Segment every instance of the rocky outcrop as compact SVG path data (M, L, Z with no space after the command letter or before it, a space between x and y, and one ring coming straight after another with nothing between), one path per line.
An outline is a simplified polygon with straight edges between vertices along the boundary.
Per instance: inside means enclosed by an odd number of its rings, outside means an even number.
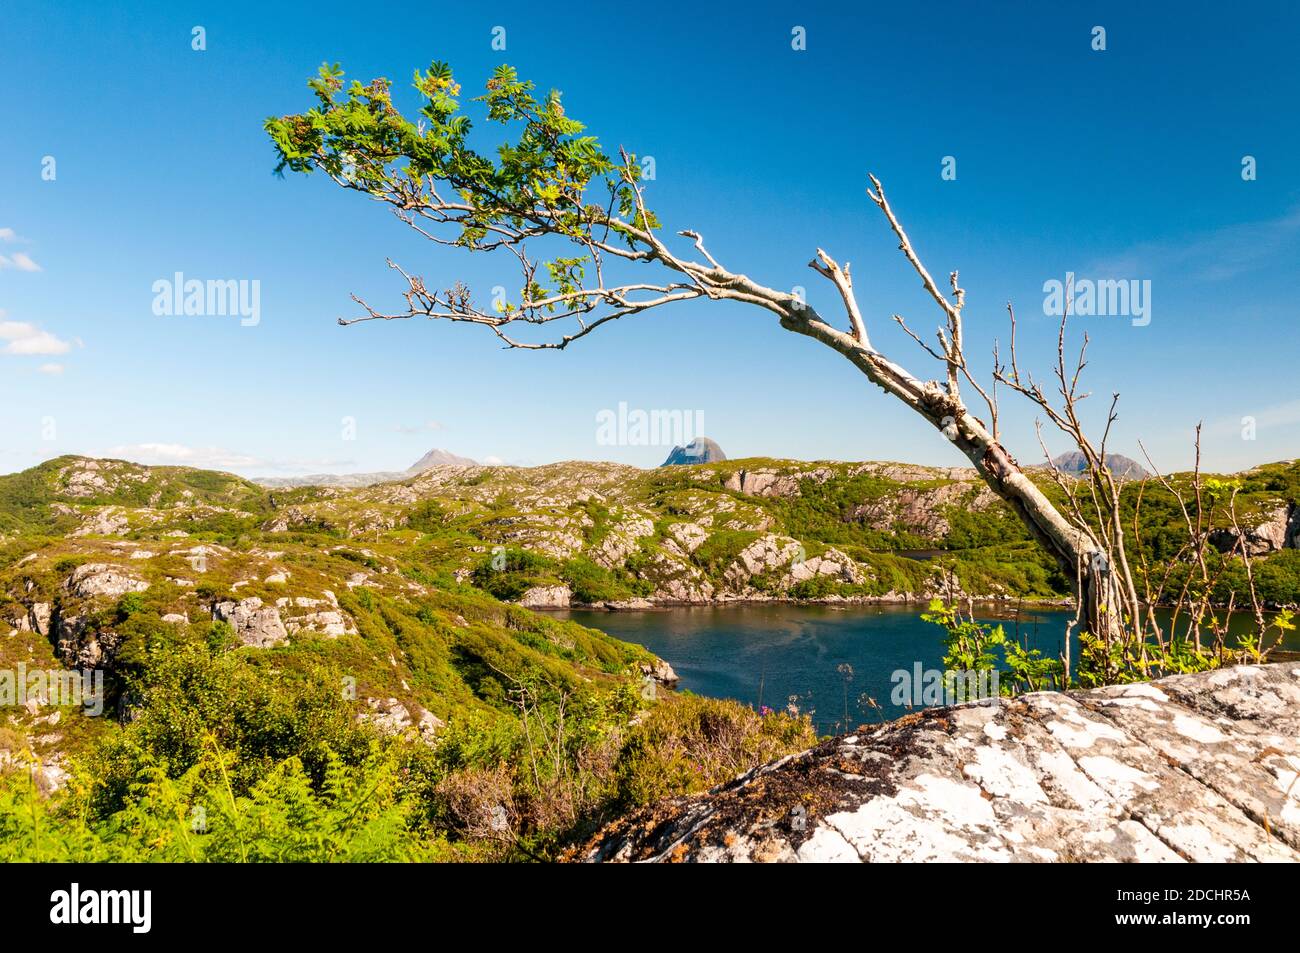
M972 512L981 512L996 504L997 496L983 484L949 483L926 489L905 486L893 493L853 507L847 516L879 532L908 531L936 541L945 537L951 528L947 515L949 508L957 506Z
M225 601L216 603L213 608L213 619L226 622L234 629L237 638L245 645L257 647L270 647L286 641L289 634L276 607L265 607L259 597L252 597L239 601Z
M52 607L50 603L36 603L31 606L27 617L29 628L44 637L49 637L51 633Z
M706 795L669 800L613 823L569 858L590 861L864 861L1300 861L1300 663L1236 667L1084 692L1046 693L927 710L823 743L809 751L763 766Z
M557 585L553 586L536 586L525 591L519 600L518 605L528 608L569 608L572 597L572 590L566 585Z
M1221 552L1228 553L1245 551L1248 556L1261 556L1286 548L1300 548L1300 508L1294 504L1281 504L1263 514L1257 525L1215 529L1209 533L1208 541Z
M712 602L719 592L700 569L684 557L666 552L653 553L647 572L655 581L655 588L650 598L655 601L672 604L703 604Z
M112 491L112 484L100 473L101 461L89 459L80 459L59 471L58 475L63 485L64 492L67 496L77 498L89 498Z
M852 558L831 547L824 554L793 563L789 568L789 573L782 581L783 588L818 577L828 576L846 584L861 584L865 578L862 571Z
M740 469L731 474L723 484L725 489L751 496L778 497L791 497L798 496L800 491L800 481L804 475L797 473L788 473L770 469L762 469L752 470Z
M607 568L621 567L628 556L640 549L640 540L654 535L655 530L654 521L643 515L635 514L626 517L610 529L604 537L590 552L590 558L598 564Z
M111 629L98 629L88 625L85 615L61 613L55 617L52 639L57 653L64 665L74 668L91 669L113 667L123 638Z
M790 538L768 534L754 541L739 552L735 560L724 572L723 577L728 586L739 591L747 590L753 578L804 560L805 551L801 543Z
M72 594L81 598L88 598L99 596L110 598L117 598L129 592L139 592L147 589L149 584L138 576L122 567L110 564L98 563L87 563L76 568L66 582L66 587Z
M129 529L129 517L122 507L108 506L93 512L90 516L86 517L78 528L68 535L75 537L94 535L124 535Z
M397 737L406 737L432 745L439 730L445 726L445 722L417 704L406 705L394 696L386 699L366 699L368 710L357 714L357 722L370 724L382 734Z
M288 633L310 632L331 637L355 634L357 630L347 615L341 611L332 592L326 591L325 598L319 599L309 597L281 598L276 601L276 607L280 610L284 627Z
M640 668L642 674L655 682L668 687L674 687L679 681L679 677L669 663L665 660L656 658L653 663L641 663Z

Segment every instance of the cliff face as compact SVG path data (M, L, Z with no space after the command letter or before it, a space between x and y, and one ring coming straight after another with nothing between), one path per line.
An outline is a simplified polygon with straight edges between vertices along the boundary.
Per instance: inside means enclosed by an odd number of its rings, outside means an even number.
M1300 662L1240 667L1084 692L1031 694L1012 700L931 709L829 741L807 752L761 767L706 795L664 802L615 822L569 859L590 861L779 862L1007 861L1300 861Z

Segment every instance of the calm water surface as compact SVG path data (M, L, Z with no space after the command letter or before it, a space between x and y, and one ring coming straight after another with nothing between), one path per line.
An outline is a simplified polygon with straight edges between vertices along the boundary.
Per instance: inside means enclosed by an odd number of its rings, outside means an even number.
M941 668L941 629L920 620L921 606L840 606L774 604L713 607L692 607L630 612L570 611L556 614L644 646L670 663L681 678L680 687L702 695L734 699L755 707L784 708L793 695L802 711L811 710L819 731L830 732L844 720L847 694L848 721L854 725L902 715L910 709L891 703L892 673L897 669ZM1074 613L1064 610L1035 610L1000 622L1021 641L1053 658L1061 652L1064 632ZM876 712L862 696L874 698L884 712ZM853 669L851 679L837 669L845 662ZM1071 657L1078 659L1077 639ZM1300 648L1293 638L1288 648Z

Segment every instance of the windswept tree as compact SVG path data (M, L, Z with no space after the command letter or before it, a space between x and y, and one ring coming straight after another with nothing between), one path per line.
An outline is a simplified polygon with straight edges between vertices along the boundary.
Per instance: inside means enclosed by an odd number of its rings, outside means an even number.
M1075 360L1067 360L1065 322L1061 325L1057 364L1045 382L1021 371L1015 350L1015 317L1011 312L1011 345L1004 364L995 347L992 377L981 385L968 364L963 325L965 294L954 270L941 285L923 263L877 178L867 192L898 240L900 250L938 310L940 325L932 339L921 338L896 314L892 318L938 367L937 380L916 375L876 347L856 298L850 269L819 248L808 265L833 286L840 303L837 314L825 314L790 291L766 286L711 254L698 230L680 229L671 237L647 203L638 157L621 149L616 161L564 110L558 91L541 96L508 65L496 68L478 101L489 119L513 133L490 157L469 145L471 125L450 67L437 61L413 78L423 103L414 121L395 108L388 80L345 83L341 68L326 66L309 83L317 103L306 111L265 121L279 156L278 173L322 171L339 185L387 204L403 223L434 243L505 258L519 274L517 298L486 304L460 281L440 289L390 259L405 284L403 310L386 313L353 296L363 313L339 323L427 318L482 325L512 349L563 349L618 319L691 299L741 302L768 312L783 328L827 345L952 442L1058 563L1075 588L1083 629L1104 658L1122 644L1143 646L1142 619L1155 620L1128 564L1118 482L1105 465L1105 437L1095 443L1086 436L1077 412L1087 339ZM998 386L1031 400L1047 420L1077 445L1088 463L1088 490L1061 480L1069 506L1057 507L999 439ZM978 417L965 402L968 388L982 408Z

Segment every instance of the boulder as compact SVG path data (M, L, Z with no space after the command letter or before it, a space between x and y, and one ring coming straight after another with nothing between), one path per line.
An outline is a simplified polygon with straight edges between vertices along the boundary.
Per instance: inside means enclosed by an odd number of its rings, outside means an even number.
M332 637L353 634L357 631L344 613L336 609L327 609L319 611L293 615L284 620L285 629L291 634L303 631L313 632Z
M670 687L674 686L680 681L679 677L668 662L662 659L656 658L653 663L641 663L639 667L641 672L660 684Z

